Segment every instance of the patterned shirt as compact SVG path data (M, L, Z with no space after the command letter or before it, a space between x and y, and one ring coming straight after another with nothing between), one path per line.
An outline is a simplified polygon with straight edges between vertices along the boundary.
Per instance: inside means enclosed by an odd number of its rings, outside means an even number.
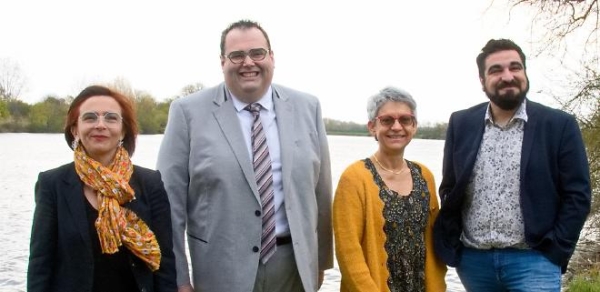
M479 249L502 248L512 247L517 248L527 248L524 236L524 224L520 202L520 166L524 127L527 120L525 100L505 127L501 127L494 123L489 104L485 118L485 128L482 140L469 184L467 188L462 214L464 228L460 239L466 246Z

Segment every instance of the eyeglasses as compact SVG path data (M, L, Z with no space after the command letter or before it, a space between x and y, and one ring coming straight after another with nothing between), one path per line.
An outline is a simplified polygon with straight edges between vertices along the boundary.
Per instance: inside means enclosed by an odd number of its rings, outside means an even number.
M414 126L415 120L414 115L408 114L405 115L396 116L388 115L384 115L376 117L376 119L380 121L381 125L386 127L390 127L394 125L397 120L402 126L407 127Z
M96 125L102 116L103 123L107 126L115 126L119 124L122 120L122 118L120 114L113 112L106 112L102 114L95 112L86 112L80 115L80 119L83 124L90 125Z
M246 51L234 51L228 54L227 57L233 64L239 64L243 63L246 58L246 56L248 56L254 61L260 61L264 60L267 55L270 51L263 48L257 48Z

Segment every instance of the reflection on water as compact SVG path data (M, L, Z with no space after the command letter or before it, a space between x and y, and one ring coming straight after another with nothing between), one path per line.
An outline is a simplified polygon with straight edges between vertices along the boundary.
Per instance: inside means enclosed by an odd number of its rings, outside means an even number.
M33 192L38 173L72 161L72 153L61 134L0 134L0 160L3 164L0 171L0 252L0 291L25 291L25 284L29 247L29 240L34 203ZM332 174L335 187L340 174L350 163L373 154L376 149L376 143L368 137L329 136L330 149L332 160ZM411 145L407 148L405 156L407 159L422 162L432 170L438 183L440 178L443 141L427 140L413 140ZM138 138L136 152L132 159L136 164L155 169L156 158L162 135L143 135ZM326 271L325 281L320 291L330 292L339 291L340 274L337 266L333 269ZM454 271L450 270L447 277L448 291L464 291Z

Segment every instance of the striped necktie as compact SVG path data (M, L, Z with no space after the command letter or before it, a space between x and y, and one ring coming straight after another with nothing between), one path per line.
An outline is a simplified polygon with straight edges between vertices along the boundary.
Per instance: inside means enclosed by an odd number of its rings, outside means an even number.
M258 190L260 196L262 208L262 229L260 259L263 264L267 262L269 258L273 255L276 249L274 200L273 181L271 161L265 134L260 117L260 110L262 106L256 102L245 107L245 109L251 112L253 116L253 121L251 135L253 158L253 164Z

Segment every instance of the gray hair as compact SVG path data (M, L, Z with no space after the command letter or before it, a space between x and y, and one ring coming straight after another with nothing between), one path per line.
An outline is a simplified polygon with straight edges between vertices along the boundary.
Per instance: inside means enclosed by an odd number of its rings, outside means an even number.
M416 108L417 106L415 101L412 97L407 91L393 87L389 86L384 88L374 95L369 98L367 104L367 112L369 121L374 121L381 107L388 102L392 101L395 102L400 102L406 104L410 109L416 120Z

